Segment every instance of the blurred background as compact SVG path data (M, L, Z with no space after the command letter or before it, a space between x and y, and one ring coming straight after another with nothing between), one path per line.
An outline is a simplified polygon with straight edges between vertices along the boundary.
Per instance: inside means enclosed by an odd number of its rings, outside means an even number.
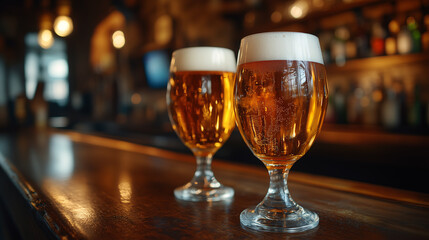
M12 132L30 128L59 128L111 137L180 152L190 153L172 130L167 114L165 97L171 53L178 48L194 46L214 46L230 48L237 53L241 38L252 33L271 31L298 31L311 33L319 36L329 81L329 105L323 129L310 151L296 163L293 170L378 184L429 193L427 174L429 166L429 0L190 0L89 0L0 0L0 132ZM243 142L239 133L236 129L231 137L214 157L221 160L262 166Z

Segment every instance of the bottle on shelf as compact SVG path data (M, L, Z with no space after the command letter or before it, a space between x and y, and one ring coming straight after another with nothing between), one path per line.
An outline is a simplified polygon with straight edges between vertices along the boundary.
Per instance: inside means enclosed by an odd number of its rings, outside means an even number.
M421 38L422 40L421 45L422 43L422 49L424 52L428 52L429 50L429 14L426 14L423 19L424 19L423 21L425 28L425 32L423 33Z
M357 21L356 25L357 27L355 35L355 41L357 49L357 57L360 58L364 58L369 56L371 51L370 48L370 43L368 31L367 22L364 17L361 9L359 9L355 11L355 13Z
M332 39L331 46L331 56L332 60L335 64L339 66L343 66L345 64L346 60L346 42L350 37L350 33L348 29L344 26L342 26L336 29L335 28L334 38Z
M387 128L396 128L400 126L400 104L393 89L391 88L387 88L386 91L386 98L382 105L381 112L381 121L383 126Z
M347 123L352 124L361 124L362 122L362 110L361 101L364 94L362 88L357 84L360 84L353 81L350 85L349 91L347 95L347 103L346 101L347 107L346 115L347 117Z
M379 20L378 20L374 22L373 23L371 33L371 45L372 55L375 56L379 56L384 55L385 46L384 45L384 40L386 35L386 31L383 28Z
M387 37L385 41L385 51L386 55L393 55L397 53L397 40L398 34L400 30L400 26L398 22L395 18L394 18L390 20L388 24L388 33Z
M407 19L405 15L404 14L400 14L397 19L399 20L400 29L397 35L397 50L398 54L408 54L412 52L413 48L413 42L410 30L409 30L406 19Z
M420 127L422 124L422 105L420 95L420 87L422 87L418 84L415 84L413 94L412 100L411 104L409 108L408 119L408 124L412 127Z
M33 99L31 102L31 108L34 115L34 119L36 128L43 128L47 127L48 119L48 104L44 97L45 82L41 81L39 81L37 85L35 94Z
M338 86L335 89L333 96L333 101L335 117L335 122L340 124L344 124L347 123L347 110L346 101L347 101L345 92Z
M360 101L360 103L362 110L362 123L366 125L376 125L377 123L377 111L376 104L373 100L372 96L373 88L374 88L372 79L364 79L362 83L363 96Z
M412 45L413 41L410 32L406 26L402 26L400 32L398 33L397 44L398 45L397 48L399 54L407 54L412 52Z
M379 76L379 77L374 83L371 93L371 100L374 106L375 116L374 115L376 125L381 125L381 112L383 100L385 99L384 93L385 93L383 82L381 76Z
M421 51L421 34L418 28L418 26L417 22L413 16L411 16L407 18L407 27L411 34L412 44L412 50L410 50L414 53L417 53Z

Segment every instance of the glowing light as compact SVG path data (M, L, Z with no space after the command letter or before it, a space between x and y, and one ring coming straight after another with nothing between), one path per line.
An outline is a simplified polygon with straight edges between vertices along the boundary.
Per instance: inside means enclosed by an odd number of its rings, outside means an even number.
M132 104L136 105L141 103L141 95L138 93L134 93L133 95L132 93L131 100Z
M166 44L171 40L172 36L172 25L173 25L171 17L168 15L162 15L156 20L155 25L155 34L154 32L155 41L159 44Z
M244 18L244 22L247 28L248 27L252 27L254 25L256 18L256 16L254 12L249 12L245 14Z
M66 81L55 81L50 84L52 87L52 98L55 99L59 100L64 99L68 96L68 85Z
M66 78L68 75L68 65L66 60L64 59L58 59L49 63L48 68L48 75L54 78Z
M307 15L309 7L308 3L306 1L300 0L301 1L296 1L290 8L290 13L293 18L297 19L305 17Z
M132 193L132 189L130 180L128 175L123 175L125 176L121 176L120 183L118 184L118 188L120 195L120 201L123 203L130 203L131 201Z
M59 16L55 19L54 24L54 30L57 35L61 37L65 37L69 35L73 30L73 22L70 17L66 16Z
M49 143L49 163L47 168L49 176L59 180L66 180L70 178L74 170L74 154L72 150L72 143L70 139L65 136L61 135L54 135Z
M48 49L53 45L54 41L53 35L51 31L47 29L43 29L45 30L41 30L38 35L38 42L41 47L45 49Z
M125 37L123 32L119 30L117 31L115 31L112 36L113 46L118 49L122 48L125 44Z
M386 37L385 44L385 51L387 55L392 55L396 53L396 47L397 49L396 43L396 39L392 37L388 37L387 39Z
M377 90L372 93L372 97L375 102L381 102L383 98L383 93L379 90Z
M396 20L393 20L389 22L388 27L388 28L390 32L395 34L399 33L400 29L400 25L399 24Z
M282 19L282 14L278 11L274 11L271 15L271 21L274 23L279 23Z

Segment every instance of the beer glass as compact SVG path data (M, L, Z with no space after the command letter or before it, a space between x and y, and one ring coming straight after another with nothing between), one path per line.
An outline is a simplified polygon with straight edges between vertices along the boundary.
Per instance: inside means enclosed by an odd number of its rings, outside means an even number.
M327 105L328 92L326 75L318 38L309 34L293 32L273 32L250 35L241 40L234 93L234 106L237 125L243 138L256 157L262 161L268 170L270 178L270 183L268 192L262 202L255 207L249 208L243 211L240 216L241 223L246 227L257 230L273 232L300 232L316 227L319 221L317 214L300 206L291 198L287 184L287 176L292 165L309 150L321 128Z
M174 190L175 197L182 200L193 201L217 201L231 198L234 194L234 190L219 183L216 179L211 169L212 158L215 153L225 142L229 137L235 125L233 105L233 84L236 68L236 60L233 52L229 49L213 47L192 47L173 51L170 68L170 78L167 88L167 102L170 120L175 131L186 146L191 149L196 158L197 167L193 179L188 183Z

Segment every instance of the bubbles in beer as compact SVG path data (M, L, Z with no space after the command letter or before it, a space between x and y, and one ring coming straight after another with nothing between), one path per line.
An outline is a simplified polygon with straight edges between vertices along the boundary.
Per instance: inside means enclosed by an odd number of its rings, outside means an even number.
M320 128L327 102L325 93L326 83L325 74L323 65L314 62L277 60L275 61L264 61L241 64L238 68L238 73L235 98L236 104L237 123L245 140L256 156L263 160L294 161L304 154L309 148ZM315 76L320 77L316 81Z

